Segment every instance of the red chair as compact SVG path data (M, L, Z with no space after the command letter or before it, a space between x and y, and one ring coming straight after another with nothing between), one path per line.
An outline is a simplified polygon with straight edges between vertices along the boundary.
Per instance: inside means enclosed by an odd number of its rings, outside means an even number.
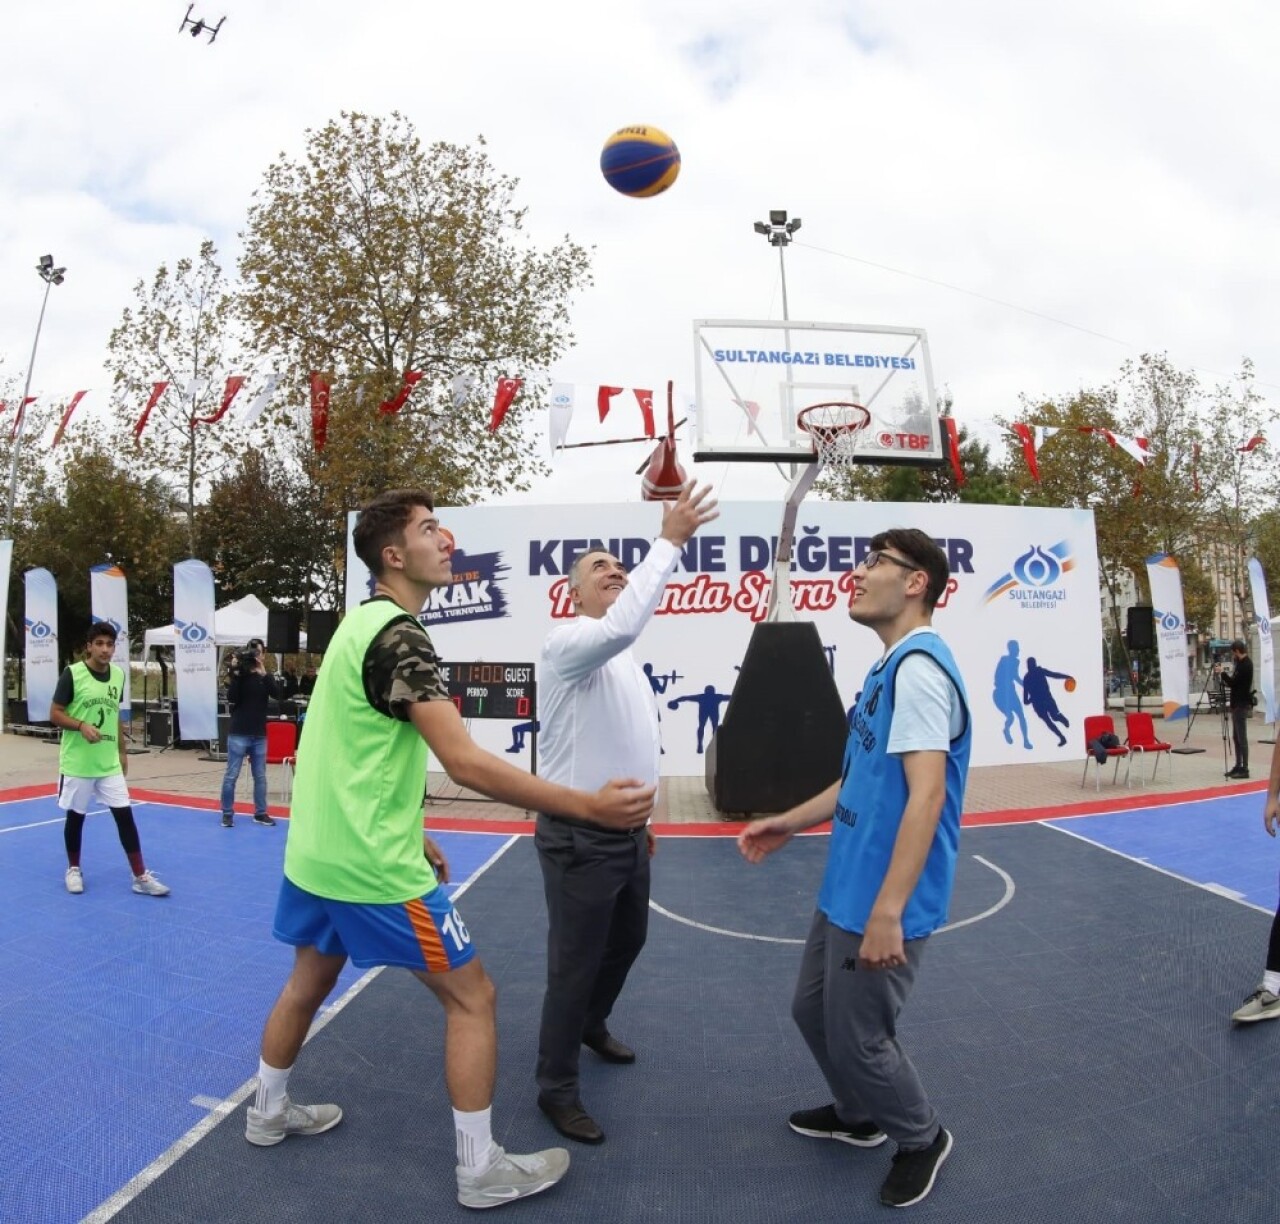
M1145 755L1149 753L1157 754L1153 769L1152 782L1156 780L1161 752L1167 754L1169 781L1172 782L1172 767L1171 744L1157 739L1155 734L1152 716L1144 712L1126 713L1126 743L1131 753ZM1140 759L1140 779L1144 788L1146 783L1143 764Z
M284 766L281 790L282 800L287 803L291 796L293 768L296 762L297 736L297 727L294 722L286 720L268 720L266 728L267 747L266 758L267 764L278 764Z
M1084 742L1086 746L1085 770L1082 779L1082 788L1084 787L1090 763L1097 765L1095 780L1096 789L1100 791L1100 780L1102 764L1096 758L1093 750L1088 747L1092 742L1107 734L1115 735L1114 721L1109 714L1086 716L1084 723ZM1119 762L1120 758L1126 758L1126 787L1129 783L1128 760L1131 751L1128 747L1122 745L1104 749L1107 758L1115 757L1116 763L1113 778L1113 784L1117 783Z

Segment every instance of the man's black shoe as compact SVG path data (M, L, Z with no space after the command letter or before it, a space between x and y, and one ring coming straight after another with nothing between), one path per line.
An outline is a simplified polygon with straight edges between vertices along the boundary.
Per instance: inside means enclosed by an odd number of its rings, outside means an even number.
M874 1122L868 1121L847 1125L839 1116L833 1103L821 1107L798 1111L791 1114L788 1121L790 1128L797 1133L809 1137L836 1140L853 1146L868 1148L878 1146L887 1140L887 1136Z
M1241 767L1235 767L1224 776L1230 779L1245 779L1249 778L1249 771Z
M584 1036L582 1044L593 1051L606 1062L617 1064L630 1064L635 1062L636 1058L635 1052L606 1031L603 1035Z
M600 1144L605 1140L605 1134L596 1122L587 1114L579 1100L565 1105L549 1101L540 1094L537 1101L538 1107L549 1119L558 1132L567 1138L586 1144Z
M883 1204L896 1207L910 1206L924 1199L931 1191L939 1169L951 1152L953 1141L950 1133L941 1127L935 1140L926 1148L906 1151L900 1150L892 1159L891 1169L881 1188L880 1199Z
M221 821L222 827L228 828L233 827L233 816L229 814L223 814Z

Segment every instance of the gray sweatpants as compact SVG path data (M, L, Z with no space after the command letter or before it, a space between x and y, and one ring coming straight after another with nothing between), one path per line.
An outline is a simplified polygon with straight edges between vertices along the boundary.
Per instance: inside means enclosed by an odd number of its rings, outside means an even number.
M821 911L816 911L804 949L791 1012L831 1090L838 1115L848 1124L872 1120L903 1149L926 1147L936 1138L940 1124L912 1063L896 1039L896 1020L915 980L926 938L906 942L907 965L890 970L871 970L856 965L862 937L833 926Z

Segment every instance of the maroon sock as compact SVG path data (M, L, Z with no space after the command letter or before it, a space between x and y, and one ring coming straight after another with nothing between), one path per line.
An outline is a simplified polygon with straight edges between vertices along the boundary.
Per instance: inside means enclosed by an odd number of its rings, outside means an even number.
M138 852L128 854L128 861L135 877L145 874L146 870L142 854L139 850Z

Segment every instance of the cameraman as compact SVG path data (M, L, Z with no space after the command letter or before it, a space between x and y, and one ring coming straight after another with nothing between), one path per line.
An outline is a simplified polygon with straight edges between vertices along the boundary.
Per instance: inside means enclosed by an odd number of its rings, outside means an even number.
M1250 776L1248 768L1248 725L1254 701L1253 686L1254 669L1244 641L1237 638L1231 645L1233 664L1230 672L1223 672L1220 665L1214 667L1227 690L1235 754L1235 767L1224 776L1231 779L1246 779Z
M233 827L233 811L236 786L244 759L249 756L253 778L254 806L254 823L269 826L276 824L267 811L266 726L269 699L279 699L280 691L276 679L266 673L262 661L264 643L259 639L250 639L244 650L233 656L227 692L231 712L228 739L227 767L221 787L222 827Z

